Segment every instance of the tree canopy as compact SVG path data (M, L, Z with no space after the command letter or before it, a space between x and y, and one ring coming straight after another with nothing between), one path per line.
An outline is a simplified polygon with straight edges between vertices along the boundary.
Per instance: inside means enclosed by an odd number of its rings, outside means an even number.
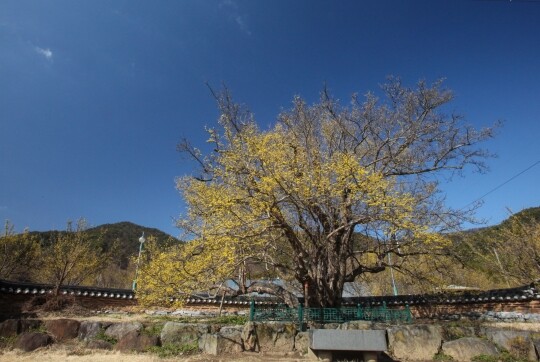
M365 274L378 273L389 267L406 272L412 257L440 254L449 241L440 233L455 228L469 215L468 210L452 210L446 207L439 193L438 177L461 171L467 164L479 171L485 170L484 158L490 155L476 145L492 136L492 128L477 130L465 124L461 115L447 114L441 110L454 96L438 82L428 86L423 80L413 89L403 86L399 79L391 79L382 88L386 97L382 100L369 93L363 100L353 95L350 106L343 106L324 90L318 103L309 106L301 97L294 97L292 108L281 113L273 126L265 130L260 128L249 110L233 102L227 89L216 95L220 112L219 127L208 131L214 151L205 155L185 140L178 146L199 164L201 173L178 178L177 185L188 207L178 225L190 235L188 242L168 250L155 251L153 260L144 267L140 290L142 299L187 294L232 278L238 282L237 294L251 291L272 292L293 304L296 299L283 287L244 276L249 265L263 265L275 275L292 281L302 288L309 306L339 306L345 284Z
M54 285L57 294L61 285L77 285L95 276L109 264L111 258L115 251L115 246L112 244L108 250L103 250L99 239L90 238L86 232L87 224L84 219L79 219L74 228L71 222L68 222L66 232L57 232L47 246L43 248L40 257L41 266L39 272L38 280L55 284Z
M17 235L14 231L14 225L6 220L3 232L0 236L0 279L12 279L29 280L32 268L37 265L37 258L40 252L40 246L38 241L25 230L22 234Z

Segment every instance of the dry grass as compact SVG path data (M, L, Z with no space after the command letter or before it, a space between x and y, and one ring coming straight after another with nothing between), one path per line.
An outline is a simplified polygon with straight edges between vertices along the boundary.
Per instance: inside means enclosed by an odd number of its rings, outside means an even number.
M28 353L18 351L0 352L0 361L5 362L32 362L36 361L43 362L71 361L76 362L165 362L171 361L182 362L230 362L234 361L245 362L303 362L307 360L306 358L285 355L246 353L217 356L213 356L201 354L183 357L182 356L171 358L161 358L148 354L122 354L118 352L100 351L89 350L77 352L58 349L44 349Z
M496 328L505 329L509 329L519 331L528 331L539 332L540 330L540 324L538 323L516 322L493 322L489 323L484 323L485 326L496 327Z

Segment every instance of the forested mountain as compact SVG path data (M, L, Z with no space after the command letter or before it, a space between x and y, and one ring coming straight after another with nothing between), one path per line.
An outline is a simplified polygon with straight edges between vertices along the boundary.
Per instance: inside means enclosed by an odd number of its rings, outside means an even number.
M396 263L393 274L388 270L382 273L367 276L363 281L372 295L391 295L395 284L400 294L435 292L445 289L459 289L468 288L485 289L514 287L524 285L540 278L540 207L525 209L510 216L499 224L486 227L467 230L445 235L449 240L448 245L436 256L419 256L415 258L404 260L404 262L414 266L412 273L401 273L400 265Z
M129 222L121 222L88 228L78 225L69 232L65 230L59 231L36 231L19 234L10 233L7 223L5 232L0 239L1 243L6 248L1 248L0 254L0 278L15 280L52 283L58 282L60 278L55 276L64 270L72 270L71 275L67 275L61 282L109 287L130 288L135 275L135 265L140 245L139 238L144 234L147 243L152 242L162 245L167 245L180 242L173 237L157 229L146 227ZM93 259L93 264L88 262Z
M489 282L501 287L525 284L534 280L540 278L540 207L533 207L521 211L512 215L498 225L457 233L451 236L455 254L466 267L479 274L483 274Z
M378 295L391 294L393 288L390 280L394 280L400 294L406 293L429 292L450 285L478 288L482 289L511 287L525 284L540 277L540 207L534 207L520 211L497 225L447 235L450 240L445 256L441 258L419 257L405 261L415 264L417 274L401 274L397 264L392 277L390 271L369 276L361 281L371 294ZM119 222L81 230L80 238L90 242L92 248L110 253L100 261L102 266L98 272L75 283L107 287L130 288L135 275L135 268L139 247L139 239L144 232L147 242L154 242L164 247L181 241L155 228L149 228L129 222ZM6 228L6 233L0 237L0 278L25 281L47 282L43 272L50 267L43 256L52 249L53 240L57 242L66 231L31 232L26 234L8 234ZM252 265L252 272L262 269Z
M116 242L117 252L114 263L123 269L127 268L130 258L137 255L139 248L139 239L144 232L145 239L154 238L158 244L166 244L177 239L155 228L150 228L125 221L111 224L105 224L90 228L84 231L90 239L98 241L103 248L108 249ZM45 231L43 232L35 231L28 234L38 239L43 246L47 246L56 233L63 233L66 231Z

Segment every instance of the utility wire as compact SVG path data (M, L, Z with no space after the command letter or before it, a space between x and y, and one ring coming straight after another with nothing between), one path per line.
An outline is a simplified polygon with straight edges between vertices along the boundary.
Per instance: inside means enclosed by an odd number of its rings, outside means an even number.
M510 178L494 188L489 191L480 197L464 206L459 210L462 210L471 205L481 200L490 194L499 189L510 182L518 177L531 169L535 166L539 164L540 164L540 160L539 160L534 163L525 169Z
M492 2L514 2L531 3L540 3L540 0L472 0L475 1Z

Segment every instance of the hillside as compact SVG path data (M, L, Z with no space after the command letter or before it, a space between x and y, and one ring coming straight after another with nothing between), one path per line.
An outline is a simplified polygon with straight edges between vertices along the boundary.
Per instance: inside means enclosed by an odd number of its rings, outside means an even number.
M452 242L452 253L457 256L468 274L475 273L477 278L484 277L484 283L477 280L477 286L484 284L490 287L505 287L524 284L540 277L540 267L539 260L535 257L540 251L540 240L538 240L538 233L540 222L540 206L526 209L512 215L499 224L482 228L465 231L450 235Z
M512 220L519 220L526 223L535 222L540 222L540 207L530 207L532 208L527 208L509 216L508 218L504 220L499 224L494 225L485 227L475 228L469 230L465 230L460 233L468 234L475 233L481 235L486 234L490 234L495 231L499 230L503 227L508 226Z
M524 259L536 252L530 247L540 249L540 241L522 236L512 239L508 237L508 230L513 221L519 220L521 224L528 224L532 221L540 224L540 206L522 210L497 225L455 233L449 236L452 241L447 251L456 258L442 259L443 264L436 264L430 259L416 258L414 262L418 275L405 275L395 274L396 281L400 286L400 292L415 293L423 290L418 289L419 276L431 279L438 285L457 285L483 288L497 288L524 284L523 280L533 279L540 274L540 264L527 264ZM153 237L161 246L180 241L157 229L146 227L129 222L110 223L91 228L85 231L91 240L98 242L97 246L109 251L111 245L116 244L116 252L113 259L97 277L84 281L89 285L125 288L129 288L135 276L136 257L139 249L139 239L143 232L147 240ZM368 277L364 282L372 286L372 294L382 295L391 293L389 281L392 277L388 271ZM46 231L44 232L31 232L32 239L38 241L45 250L55 236L63 231ZM37 281L40 277L38 269L31 273L23 273L15 278L21 281ZM516 265L529 270L538 270L537 274L514 271ZM263 269L251 264L252 272L263 272Z
M105 224L86 230L91 237L98 238L101 233L103 239L103 243L108 246L115 242L119 243L119 248L120 252L119 256L118 265L123 269L125 269L128 263L130 257L137 255L139 248L139 239L144 232L145 237L147 240L152 237L156 239L157 243L163 245L175 240L175 238L165 233L158 229L145 227L129 222L118 222L120 223L109 224Z
M120 222L111 224L105 224L90 228L85 231L91 239L97 239L101 237L101 245L107 250L114 242L118 243L118 247L119 253L115 263L122 269L126 269L129 263L129 259L138 254L139 246L139 239L144 232L145 237L147 240L152 237L156 239L159 244L164 244L177 239L155 228L150 228L129 222ZM50 231L38 232L30 232L30 235L36 237L40 242L44 246L48 245L54 234L58 233L58 231Z

